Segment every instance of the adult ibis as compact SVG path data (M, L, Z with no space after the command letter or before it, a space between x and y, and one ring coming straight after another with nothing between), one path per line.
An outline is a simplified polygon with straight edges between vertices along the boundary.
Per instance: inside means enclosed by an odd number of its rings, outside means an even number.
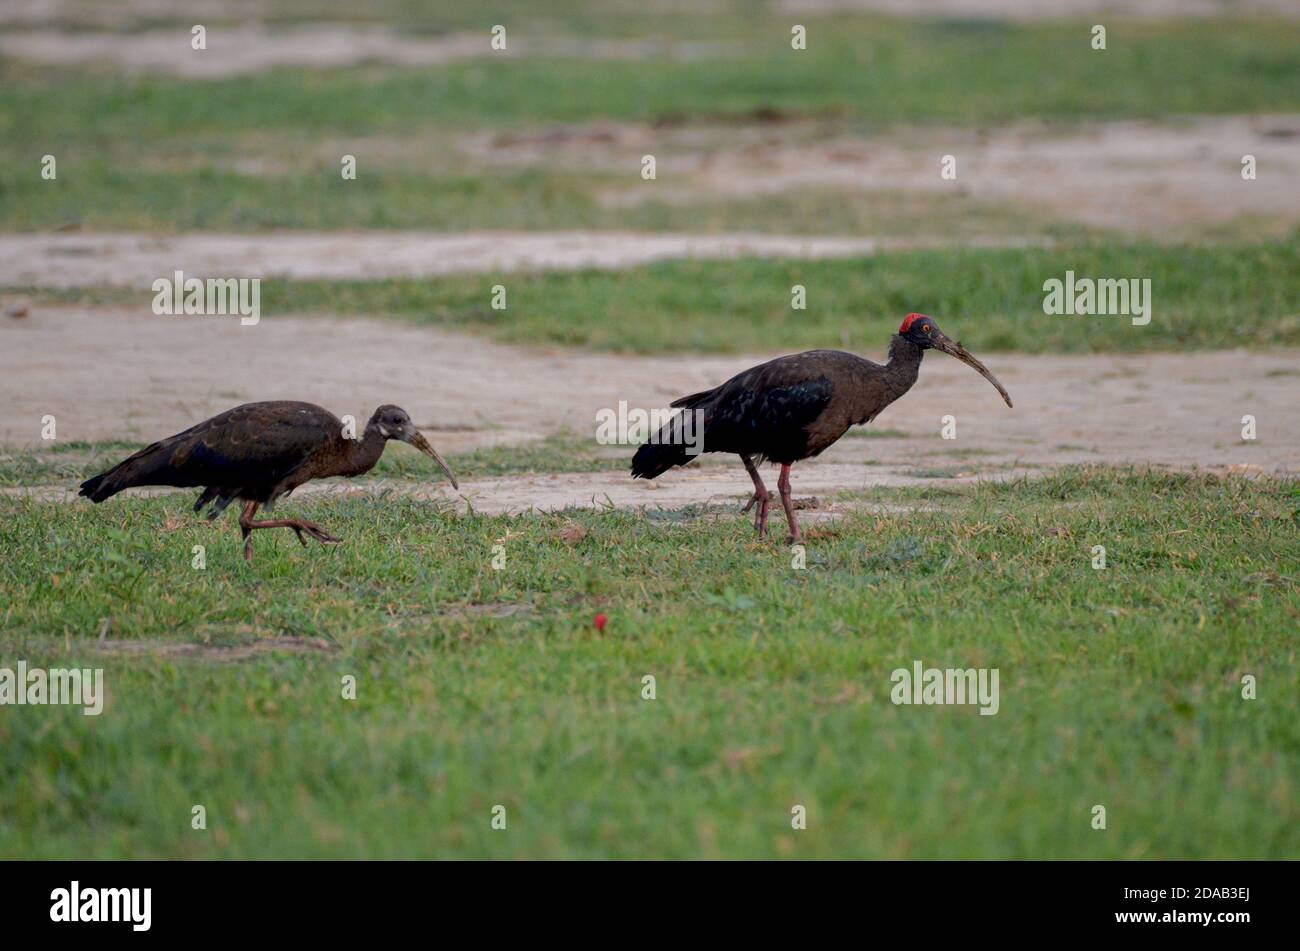
M933 348L955 357L979 372L997 389L1009 408L1013 404L1004 387L983 364L958 343L945 335L931 317L914 313L906 316L890 343L887 363L883 366L843 351L817 350L781 357L744 371L716 388L685 396L669 404L686 412L699 411L703 427L702 441L685 439L684 414L677 414L635 453L631 465L632 477L652 479L695 458L687 450L737 453L753 482L754 493L742 511L755 507L755 526L761 539L766 533L770 498L756 466L767 459L780 465L778 487L793 543L801 540L791 496L790 469L795 462L817 456L843 436L851 426L868 423L915 384L924 353Z
M305 547L304 533L324 543L341 541L312 522L299 519L253 520L259 506L272 507L275 501L309 480L332 476L359 476L376 465L389 439L403 440L433 459L458 489L457 482L449 467L400 407L385 404L376 409L361 433L354 433L337 417L318 405L292 401L266 401L240 405L140 450L117 465L81 484L79 493L97 504L128 488L139 486L204 487L193 508L198 511L211 502L208 520L216 518L236 498L244 504L238 521L243 535L245 560L252 561L252 530L290 527Z

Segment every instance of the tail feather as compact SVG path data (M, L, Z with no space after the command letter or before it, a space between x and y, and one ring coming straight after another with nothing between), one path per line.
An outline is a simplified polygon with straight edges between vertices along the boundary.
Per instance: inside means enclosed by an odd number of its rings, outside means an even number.
M83 482L79 488L79 495L89 497L94 504L101 502L132 486L151 484L149 480L162 457L156 453L162 447L162 443L154 443L111 468Z
M80 485L79 495L89 497L93 503L99 503L117 494L130 486L131 482L123 477L122 469L127 463L123 463L87 480Z
M670 406L684 409L663 425L652 439L638 448L631 462L631 473L634 478L653 479L674 467L689 464L705 447L707 420L707 408L703 405L714 391L707 391L675 401Z
M684 465L695 457L687 454L687 446L677 443L657 443L651 442L642 445L634 455L631 465L631 473L634 478L653 479L675 466Z

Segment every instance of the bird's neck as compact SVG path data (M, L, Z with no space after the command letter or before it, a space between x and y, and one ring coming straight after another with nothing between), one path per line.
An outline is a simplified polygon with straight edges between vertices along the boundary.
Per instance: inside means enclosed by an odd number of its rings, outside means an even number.
M896 399L908 391L916 381L924 352L922 348L901 335L894 335L889 346L887 363L885 369L885 378L892 397Z
M386 443L386 439L376 426L368 426L360 440L346 440L345 455L346 475L360 475L374 467L383 453Z

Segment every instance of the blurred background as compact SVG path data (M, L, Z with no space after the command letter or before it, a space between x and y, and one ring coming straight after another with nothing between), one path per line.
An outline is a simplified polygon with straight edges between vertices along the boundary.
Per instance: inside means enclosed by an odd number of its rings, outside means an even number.
M1263 400L1289 400L1296 382L1278 348L1299 343L1300 3L1277 0L1041 0L827 0L497 3L214 2L0 2L0 290L6 321L5 405L59 413L77 439L143 439L241 399L301 395L328 403L416 402L456 450L587 430L596 409L624 397L654 406L765 354L825 345L880 355L903 313L928 312L978 352L1060 355L1165 354L1128 363L1016 360L1009 371L1042 410L1042 431L1017 430L1027 445L1077 446L1042 461L1114 460L1291 467L1292 455L1236 455L1235 421L1203 433L1211 408L1250 400L1242 376L1271 379ZM150 282L182 268L189 276L261 277L263 322L257 329L152 318ZM1122 318L1044 316L1043 283L1076 275L1152 280L1154 320L1141 328ZM1170 385L1174 417L1128 418L1154 375ZM20 413L0 427L0 444L30 444L34 432ZM1012 461L1012 431L971 432ZM397 347L431 360L407 371L383 366ZM791 308L793 286L806 288L806 309ZM952 399L916 406L918 422ZM495 285L508 288L505 308L491 306ZM1067 431L1091 407L1093 428ZM381 340L371 319L396 317Z
M1295 630L1300 371L1300 4L1278 0L776 0L424 1L408 0L0 0L0 645L34 664L108 666L105 716L30 707L0 716L0 857L1295 858L1299 853ZM776 354L831 345L880 360L904 314L926 312L985 361L1014 397L1015 410L959 362L934 355L907 396L793 473L810 541L802 567L783 544L756 541L741 508L751 486L734 458L711 456L650 483L627 476L631 447L595 443L596 413L619 406L657 408ZM300 490L285 506L348 538L330 549L261 537L255 567L243 565L233 513L211 524L189 513L193 495L130 493L93 507L74 488L133 449L247 400L306 399L363 420L382 402L404 406L458 473L455 493L413 449L393 445L368 478ZM1003 669L999 715L890 704L890 671L918 664ZM155 314L153 281L184 277L260 280L260 320ZM1150 321L1044 313L1045 282L1078 278L1151 281ZM509 833L488 825L496 804L509 808ZM210 808L209 830L190 826L196 802ZM340 677L354 675L358 700L339 698ZM656 703L641 694L647 672L660 677ZM1091 824L1096 806L1111 810L1111 832Z

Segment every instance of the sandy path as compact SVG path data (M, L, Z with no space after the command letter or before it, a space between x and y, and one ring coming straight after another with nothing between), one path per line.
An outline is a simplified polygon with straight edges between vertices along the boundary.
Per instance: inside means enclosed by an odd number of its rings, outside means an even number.
M257 24L258 6L231 3L205 4L191 11L195 22L207 25L206 50L193 50L188 25L131 32L72 32L59 28L40 28L43 24L115 27L127 16L183 16L183 12L153 0L119 0L100 11L52 0L0 0L0 22L30 28L0 35L0 55L45 64L105 64L132 73L155 73L195 79L213 79L255 73L281 67L338 68L374 62L417 67L493 57L554 57L605 60L714 60L735 54L741 47L733 41L679 41L538 35L536 17L499 17L485 21L483 32L426 36L401 34L379 25L317 23L270 28ZM1018 20L1066 17L1143 17L1243 15L1298 16L1300 5L1289 0L841 0L779 0L776 9L794 16L856 11L905 16L987 17ZM509 35L506 50L492 50L488 25L504 20ZM240 26L217 22L221 17L239 17Z
M882 208L911 196L921 222L926 202L955 197L1026 214L1033 223L1056 220L1164 238L1248 217L1250 233L1286 233L1300 222L1300 114L1247 116L1186 116L1160 121L1051 122L1025 121L978 129L936 126L896 126L865 133L843 122L804 120L734 124L692 123L665 126L604 121L469 131L447 138L423 132L350 138L333 135L302 142L275 138L252 141L238 154L215 164L243 176L295 176L307 165L336 166L339 154L355 154L368 168L424 175L466 166L492 173L500 169L595 174L627 184L599 186L594 195L606 207L619 209L652 202L694 207L760 201L766 196L828 191L887 199ZM642 182L634 170L643 154L657 155L658 180ZM940 161L947 154L956 158L956 181L940 178ZM1255 156L1257 178L1242 179L1242 156ZM193 154L195 168L213 163L205 154ZM970 212L971 229L980 227L979 212Z
M293 503L316 497L355 497L379 493L449 504L458 509L490 515L612 506L619 508L675 509L708 504L739 510L753 488L741 466L706 465L696 465L651 482L635 480L620 472L529 475L463 480L458 492L441 479L425 484L386 481L357 483L341 480L311 483L294 492ZM927 506L874 503L861 499L835 501L835 493L870 490L874 487L914 485L921 480L874 464L816 463L795 471L794 484L805 513L808 523L832 519L849 509L881 512L910 511ZM0 498L26 498L64 503L78 503L75 486L46 485L20 488L0 487ZM157 489L132 490L136 494L149 497L172 495L195 496L191 490ZM929 484L957 484L973 482L978 477L971 473L957 478L925 481ZM1032 470L1010 470L982 478L1007 478L1018 475L1032 474ZM770 489L775 492L775 473L766 480Z
M1118 121L1064 125L1028 122L983 129L900 127L870 138L840 136L809 143L770 131L732 148L691 148L688 142L672 152L655 186L608 191L601 197L611 207L663 201L687 204L819 188L871 192L909 192L959 195L994 204L1013 204L1083 224L1138 233L1162 234L1187 225L1216 225L1247 215L1273 220L1286 229L1300 220L1300 115L1193 117L1168 122ZM588 165L606 155L612 168L638 149L650 150L661 133L644 126L605 126L603 141L581 143ZM480 153L527 163L550 147L508 140ZM942 156L956 159L956 180L945 180L939 175ZM1242 179L1242 156L1255 156L1257 178Z
M1262 15L1297 16L1300 8L1293 0L774 0L773 10L795 14L815 14L858 11L902 16L975 18L986 17L1016 20L1074 18L1100 13L1123 18L1160 18ZM0 0L0 23L29 24L72 24L113 28L132 16L146 19L193 16L196 21L216 17L253 23L267 12L263 0L88 0ZM706 0L660 0L656 7L665 12L678 12L684 17L696 12L725 13L727 5ZM336 3L326 3L321 6L322 13L357 13Z
M619 269L668 259L693 258L729 259L748 256L816 259L870 254L884 250L944 245L947 239L829 238L751 234L697 235L615 232L495 232L437 233L367 232L294 232L241 235L197 233L167 236L126 233L62 234L0 234L0 285L59 287L133 286L148 290L153 281L183 269L187 277L245 277L340 280L438 276L453 273L500 273L524 270ZM962 242L968 246L1001 246L1026 243L1013 238Z
M820 14L842 12L876 12L899 16L974 18L991 18L1015 20L1036 20L1106 15L1118 18L1166 18L1263 15L1289 17L1300 15L1300 6L1292 0L777 0L776 8L789 13Z
M212 413L252 399L297 398L320 402L340 414L366 415L382 401L403 404L442 450L456 451L494 443L516 443L566 430L594 437L596 412L626 399L631 407L663 407L671 398L721 381L765 355L639 357L506 346L447 331L378 321L319 317L275 317L249 328L221 318L169 318L122 311L38 308L28 319L0 321L0 445L37 447L43 415L55 415L60 440L147 439L176 431ZM1140 463L1294 473L1300 470L1300 352L1227 352L1186 354L1075 356L984 355L1015 398L1015 410L1004 408L991 388L959 363L936 355L926 360L918 386L879 418L873 428L901 431L902 437L843 439L819 460L801 466L796 486L800 495L927 480L937 473L969 479L1077 462ZM707 464L667 475L655 483L632 482L619 472L481 480L462 487L474 507L487 511L599 503L665 505L733 499L744 489L743 470L710 457ZM1241 416L1256 416L1259 440L1241 443ZM940 439L940 419L948 413L957 417L957 440Z
M31 30L0 35L0 56L52 64L105 63L132 73L158 73L198 79L214 79L265 71L279 67L337 68L372 62L411 66L433 66L470 59L539 57L615 60L650 59L684 60L725 57L735 45L724 42L665 42L653 40L534 36L508 26L506 50L493 50L489 31L431 36L400 35L383 28L325 24L270 29L258 26L228 26L214 24L207 28L205 50L192 49L190 28L184 27L128 33L74 33L52 30Z

